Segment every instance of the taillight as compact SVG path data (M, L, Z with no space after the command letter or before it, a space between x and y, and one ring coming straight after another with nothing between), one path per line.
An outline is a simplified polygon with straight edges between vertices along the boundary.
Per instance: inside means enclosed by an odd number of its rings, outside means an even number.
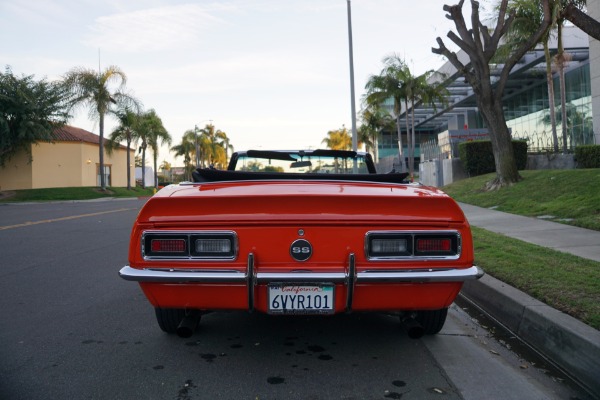
M393 231L383 231L381 232L369 232L366 237L365 244L365 250L367 258L373 260L398 259L402 259L418 257L437 258L458 258L460 255L460 235L454 231L415 232Z
M447 252L451 250L451 240L447 238L443 239L417 239L416 244L416 252Z
M186 239L151 239L151 251L154 253L182 253L186 252Z
M146 231L142 237L142 255L147 259L179 259L183 258L196 259L235 259L237 252L237 235L233 232L221 232L217 231L203 232L166 232Z
M236 237L232 234L222 234L212 233L214 234L191 235L192 246L192 257L205 258L224 258L231 259L235 257L236 245Z
M458 256L460 252L459 243L459 236L455 233L429 233L425 234L416 234L414 239L415 241L415 256L438 256L447 257Z
M407 248L407 239L376 239L371 242L372 248L373 253L399 253L406 252Z
M405 257L412 255L412 237L409 235L383 234L375 234L367 237L367 250L369 258Z

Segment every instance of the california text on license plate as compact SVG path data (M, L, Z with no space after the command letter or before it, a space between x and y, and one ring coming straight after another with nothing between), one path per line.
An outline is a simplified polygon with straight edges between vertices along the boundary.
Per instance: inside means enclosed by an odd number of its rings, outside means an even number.
M334 312L334 286L331 284L278 284L273 283L268 286L269 300L269 312L276 314L329 314Z

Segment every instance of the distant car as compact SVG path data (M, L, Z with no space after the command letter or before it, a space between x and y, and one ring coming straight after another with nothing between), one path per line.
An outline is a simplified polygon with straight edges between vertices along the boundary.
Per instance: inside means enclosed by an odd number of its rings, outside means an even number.
M202 314L220 310L244 310L279 315L333 314L355 312L376 312L397 313L411 337L440 332L444 324L448 308L458 294L464 281L481 277L484 272L474 264L472 238L468 222L458 205L447 195L436 189L405 181L406 173L377 174L370 154L350 151L317 150L307 151L250 151L233 153L228 170L196 169L193 182L167 186L150 198L140 212L132 229L128 265L119 271L122 278L137 282L154 308L159 326L164 331L186 337L192 335Z

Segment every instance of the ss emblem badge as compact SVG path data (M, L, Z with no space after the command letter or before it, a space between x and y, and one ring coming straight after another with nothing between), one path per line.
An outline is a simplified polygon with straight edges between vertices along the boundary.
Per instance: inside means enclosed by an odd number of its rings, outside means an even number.
M298 239L291 244L290 251L290 255L297 261L305 261L309 259L312 254L312 248L311 244L307 241L303 239Z

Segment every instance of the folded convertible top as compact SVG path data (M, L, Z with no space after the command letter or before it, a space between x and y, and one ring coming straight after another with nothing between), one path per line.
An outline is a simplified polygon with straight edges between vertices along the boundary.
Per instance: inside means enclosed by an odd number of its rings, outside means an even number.
M198 168L192 173L194 182L242 181L253 180L332 180L373 182L390 183L409 183L405 181L407 173L369 174L346 174L324 173L296 173L264 172L234 171Z

